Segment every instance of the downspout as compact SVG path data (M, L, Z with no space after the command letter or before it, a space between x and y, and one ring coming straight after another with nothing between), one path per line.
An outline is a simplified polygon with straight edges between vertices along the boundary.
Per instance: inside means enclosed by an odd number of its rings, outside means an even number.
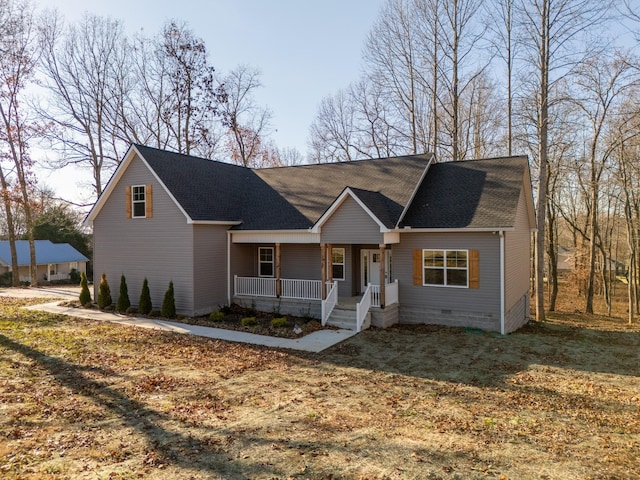
M230 277L231 270L230 247L230 243L231 234L230 230L227 230L227 287L227 305L231 305L231 275Z
M505 335L505 246L504 231L500 230L499 234L500 240L500 331L501 335Z

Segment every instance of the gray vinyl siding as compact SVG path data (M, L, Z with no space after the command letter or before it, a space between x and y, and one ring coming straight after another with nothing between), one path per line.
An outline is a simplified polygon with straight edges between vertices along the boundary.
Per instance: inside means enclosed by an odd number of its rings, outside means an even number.
M499 236L491 233L413 233L401 233L400 243L393 246L393 275L399 282L400 323L418 323L473 327L496 331L500 331L500 259ZM468 288L436 287L413 285L413 253L414 249L456 249L479 250L479 270L480 276L479 289Z
M218 309L219 306L227 303L227 230L228 226L210 225L193 225L194 246L193 253L194 277L193 281L194 289L194 315L206 314Z
M358 243L379 244L383 243L383 236L378 225L362 208L353 198L347 197L343 203L337 209L321 228L321 242L335 244L354 244Z
M523 298L529 295L530 263L531 247L530 242L531 238L526 207L526 202L523 189L520 194L515 223L515 231L505 233L505 332L512 331L523 325L529 319L529 313L524 306L529 302L523 302Z
M292 279L317 280L321 280L321 247L317 244L281 244L281 278Z
M104 271L110 284L113 300L117 300L121 273L125 275L131 304L137 306L144 277L148 280L154 310L159 310L170 280L174 282L176 306L178 313L192 315L194 311L193 293L194 289L193 252L193 229L185 217L140 159L134 158L94 221L94 273L97 280ZM153 189L153 217L126 219L126 190L129 186L151 184ZM94 293L97 292L98 281L94 283Z

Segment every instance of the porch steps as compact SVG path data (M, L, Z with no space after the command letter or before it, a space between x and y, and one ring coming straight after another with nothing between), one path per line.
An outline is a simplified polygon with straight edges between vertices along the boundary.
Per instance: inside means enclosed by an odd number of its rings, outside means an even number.
M334 308L327 322L328 325L342 329L352 330L356 330L356 308L355 304L342 304L338 303ZM367 323L365 320L365 326Z

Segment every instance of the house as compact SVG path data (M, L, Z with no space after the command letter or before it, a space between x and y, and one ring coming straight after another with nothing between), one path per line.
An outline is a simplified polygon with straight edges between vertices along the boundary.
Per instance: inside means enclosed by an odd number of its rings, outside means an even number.
M70 278L70 273L73 269L80 273L86 271L86 265L89 259L67 243L53 243L48 240L36 240L35 244L38 282L45 281L65 280ZM27 282L31 280L30 273L30 253L29 242L25 240L15 241L18 260L20 282ZM0 241L0 275L10 272L12 263L9 241Z
M177 312L196 317L233 302L254 306L260 310L314 316L329 324L349 321L357 331L371 324L383 327L399 322L465 326L507 333L523 325L529 317L529 269L530 235L535 222L527 157L498 158L438 164L427 154L337 163L254 169L179 154L133 144L86 219L94 231L94 269L115 283L124 273L131 297L135 299L145 277L149 280L153 303L158 309L170 281L174 283Z

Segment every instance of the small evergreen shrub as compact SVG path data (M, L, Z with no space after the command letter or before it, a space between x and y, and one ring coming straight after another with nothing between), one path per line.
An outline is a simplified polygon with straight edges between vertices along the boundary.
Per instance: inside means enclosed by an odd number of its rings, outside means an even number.
M121 275L119 294L116 306L116 311L123 313L127 311L127 309L131 306L130 301L128 294L128 288L125 276Z
M253 326L257 325L257 318L253 316L249 317L246 317L242 318L241 323L242 326Z
M12 286L12 272L6 272L1 275L0 276L0 286L3 286L8 287Z
M77 269L72 269L69 273L69 278L71 283L75 285L79 284L81 280L81 275Z
M281 328L286 326L287 324L287 318L285 317L274 317L271 322L271 326L275 328Z
M176 312L173 282L171 280L169 286L164 296L161 312L162 316L166 318L176 318Z
M161 317L162 315L160 310L153 310L147 314L151 317L158 318L156 317Z
M209 317L210 321L216 322L220 322L224 320L225 315L222 311L218 311L216 312L212 312Z
M230 305L224 304L226 305L219 306L219 311L224 314L227 315L227 314L231 314L233 311L232 307Z
M152 310L152 304L151 300L149 287L147 278L145 277L144 279L138 307L138 312L144 315L148 315Z
M88 288L88 281L85 273L82 271L80 284L81 286L81 291L79 297L80 305L85 306L91 303L91 295Z
M98 293L97 303L99 308L103 309L112 304L112 298L110 292L110 288L106 278L106 274L103 273L100 281Z
M137 308L133 307L130 307L126 309L125 313L128 314L134 315L137 314L138 311Z

